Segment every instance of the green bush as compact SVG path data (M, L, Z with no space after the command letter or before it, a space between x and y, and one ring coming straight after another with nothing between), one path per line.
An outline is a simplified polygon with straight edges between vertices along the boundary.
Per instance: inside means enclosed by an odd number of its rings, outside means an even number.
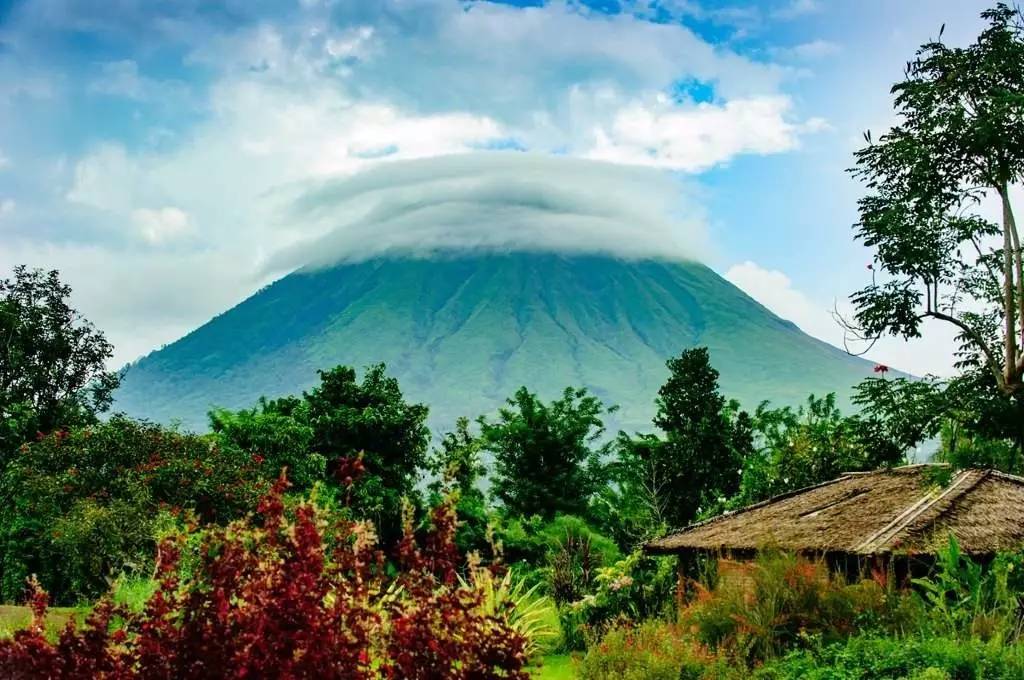
M597 568L591 592L577 601L562 606L562 626L567 646L579 649L589 640L597 639L609 628L621 622L632 622L674 615L674 597L676 581L675 563L673 559L648 557L638 550L611 565Z
M6 468L0 488L0 593L5 601L21 600L28 575L35 574L57 603L72 604L104 593L121 573L145 574L151 571L156 532L176 516L195 515L199 520L223 522L242 515L256 500L276 474L238 448L221 446L208 437L182 433L117 416L108 422L67 432L59 431L22 446Z
M509 570L499 577L491 568L479 567L471 568L469 580L459 578L460 585L468 589L475 589L480 595L479 609L484 616L498 618L524 638L526 657L533 659L560 646L557 613L554 603L550 598L536 593L537 586L529 587Z
M308 422L308 408L304 402L291 396L271 401L261 398L255 408L234 412L224 409L209 412L210 427L220 441L264 459L269 467L276 470L286 468L289 480L294 490L304 490L312 487L316 482L325 478L327 461L323 455L313 452L314 429Z
M1020 645L1005 645L995 642L986 643L977 639L873 637L857 636L845 642L825 646L819 649L794 651L784 658L771 662L754 672L753 677L760 680L830 680L848 678L935 680L946 678L958 680L1010 680L1024 677L1024 648Z
M601 534L582 518L569 515L560 515L547 521L538 516L526 517L497 517L494 534L500 545L505 560L525 582L552 598L558 606L559 619L562 630L561 650L577 650L585 646L582 627L587 620L575 605L593 594L599 569L618 562L622 557L617 545L613 540Z
M541 583L545 593L566 602L582 596L582 591L577 595L570 593L555 595L556 585L552 583L553 567L562 558L557 555L569 549L585 546L589 556L589 565L577 564L575 569L577 578L582 578L587 586L582 590L588 590L598 567L613 563L622 557L615 542L600 533L582 518L569 515L560 515L547 521L538 516L524 517L494 517L494 537L500 543L504 560L532 584ZM588 572L586 578L578 572L582 569ZM572 560L579 561L578 555Z
M1010 553L1000 555L987 569L962 552L956 539L951 534L947 547L938 553L935 568L930 576L913 581L927 603L930 627L942 635L965 637L978 637L984 640L1003 640L1020 638L1024 622L1024 578L1021 574L1022 555Z
M579 668L579 677L583 680L699 680L717 664L714 658L688 638L680 626L660 621L651 620L637 627L622 627L611 630L598 642L589 649Z

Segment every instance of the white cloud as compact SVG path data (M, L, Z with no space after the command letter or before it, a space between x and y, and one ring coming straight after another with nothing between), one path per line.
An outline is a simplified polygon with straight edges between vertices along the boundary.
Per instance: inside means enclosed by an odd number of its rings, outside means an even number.
M638 255L698 256L705 250L702 213L673 181L649 168L614 168L607 164L537 156L424 160L406 167L395 162L462 154L508 144L547 154L597 158L691 172L724 164L741 154L781 153L798 147L802 136L822 127L820 121L799 115L781 89L795 70L754 59L706 41L683 25L647 21L627 12L611 16L583 11L578 3L554 0L539 7L517 8L497 3L440 3L423 0L384 0L372 3L305 3L276 17L224 30L211 22L169 19L147 24L145 11L133 5L115 14L74 12L74 29L129 36L132 26L145 33L145 51L169 44L189 51L184 64L203 73L187 96L196 121L164 143L96 142L81 157L69 159L70 176L59 185L69 215L87 214L93 251L83 259L95 267L83 294L97 297L88 306L116 343L137 350L139 318L161 329L195 327L252 289L254 273L276 253L279 266L304 264L310 258L418 246L589 248ZM147 76L138 59L101 64L86 90L151 103L161 103L164 84L180 105L182 92ZM319 180L350 189L358 182L391 182L402 171L417 176L405 186L356 193L300 218L283 210L297 193ZM715 91L715 105L666 98L680 78L705 83ZM53 249L54 265L65 264L81 279L78 255L57 237L54 243L34 242L27 256ZM119 304L114 298L132 275L144 276L150 306ZM191 300L190 311L176 307L184 270L195 290L219 290L217 300ZM42 36L61 20L37 9L29 10ZM456 165L461 168L444 182L430 174ZM114 32L105 24L123 15L131 20Z
M594 131L595 142L586 157L625 163L648 165L692 172L698 172L726 162L738 155L746 153L761 154L779 153L797 148L801 134L820 129L821 122L816 119L802 123L789 122L786 115L791 107L790 99L780 96L730 100L723 105L703 103L683 108L665 103L648 106L634 104L619 111L609 128L599 127Z
M141 236L148 243L156 245L179 239L194 233L194 226L187 212L175 207L170 206L157 209L140 208L132 211L131 217Z
M173 206L189 215L191 222L203 225L201 246L232 248L243 241L248 249L262 248L273 250L298 236L310 234L302 224L281 225L274 215L274 189L318 177L350 174L385 160L411 159L468 151L504 135L502 128L490 118L462 113L410 115L390 106L353 102L320 82L306 88L282 87L254 76L217 85L210 100L216 115L194 132L190 142L170 153L129 154L122 146L104 144L77 162L67 200L108 213L111 228L137 232L143 219L151 226L152 216L144 212L156 206Z
M835 345L840 345L842 341L842 331L831 316L831 308L825 305L814 304L804 293L793 288L791 280L782 271L765 269L750 260L730 267L725 274L725 278L779 316L796 324L806 332Z
M394 252L419 254L456 249L513 250L607 253L625 257L654 257L696 260L707 253L707 240L702 212L687 198L686 187L666 174L654 170L569 158L507 151L470 154L383 164L347 179L326 181L300 194L288 219L303 223L322 232L320 237L299 243L272 257L265 267L275 272L305 266L322 266Z
M794 323L807 333L840 348L846 346L846 333L833 315L838 304L840 314L847 318L853 315L847 300L820 301L793 287L792 282L783 272L763 268L751 260L730 267L724 277L780 317ZM887 337L880 340L866 352L865 358L916 375L949 375L953 373L955 333L950 326L936 321L929 321L924 324L921 338L910 341ZM869 349L862 344L852 343L848 348L851 352L860 352Z
M73 183L66 194L67 200L102 210L124 213L131 211L133 196L142 180L137 166L133 160L129 158L123 146L115 144L103 144L84 157L75 165Z
M582 10L577 3L554 1L539 7L518 8L491 2L456 4L386 0L357 8L351 5L309 6L300 18L290 23L266 24L211 40L191 53L191 60L224 71L225 81L258 79L264 86L273 83L282 90L306 89L317 83L357 102L382 104L417 115L464 113L493 120L526 148L586 155L594 143L594 129L609 128L637 102L652 102L661 97L659 112L687 114L689 105L670 103L664 96L680 78L711 84L719 101L750 100L778 97L780 85L797 71L745 57L703 40L684 25L651 22L627 12L611 16ZM794 114L787 110L787 121L800 130Z
M101 329L114 344L115 355L109 366L116 368L182 336L204 321L228 308L269 281L252 277L239 268L234 254L227 251L200 251L185 257L169 258L160 250L123 251L92 245L58 245L19 240L6 242L0 252L0 271L10 272L16 264L60 270L62 279L72 287L72 304L88 319Z
M2 150L0 150L0 171L4 170L10 167L11 163L9 157L4 154Z
M13 213L16 207L16 203L13 199L8 198L0 200L0 218L4 217Z

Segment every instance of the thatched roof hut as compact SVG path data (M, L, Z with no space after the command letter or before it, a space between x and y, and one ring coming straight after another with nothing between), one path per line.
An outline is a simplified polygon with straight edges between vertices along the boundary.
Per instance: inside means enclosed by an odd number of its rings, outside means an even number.
M956 537L963 552L980 557L992 556L998 551L1024 548L1024 479L992 470L952 471L937 465L915 465L864 473L848 473L835 480L793 492L702 522L648 543L645 548L650 554L677 554L708 553L741 558L766 547L845 560L879 556L926 557L948 545L950 533Z

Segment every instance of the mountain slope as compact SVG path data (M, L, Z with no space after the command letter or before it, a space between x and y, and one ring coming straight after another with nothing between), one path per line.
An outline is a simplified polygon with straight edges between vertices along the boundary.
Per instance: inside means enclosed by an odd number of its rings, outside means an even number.
M247 407L259 397L296 393L316 383L316 370L343 363L360 367L384 360L409 397L430 404L432 425L449 426L457 416L490 412L522 384L551 398L568 385L585 385L607 402L621 405L616 425L647 429L656 391L666 377L665 360L690 346L708 345L725 393L751 407L767 398L776 403L799 403L811 392L847 394L851 386L870 373L871 365L804 334L796 326L777 317L709 269L701 264L618 260L611 257L518 253L425 259L380 259L285 277L176 342L140 360L128 370L114 407L130 414L202 428L210 406Z

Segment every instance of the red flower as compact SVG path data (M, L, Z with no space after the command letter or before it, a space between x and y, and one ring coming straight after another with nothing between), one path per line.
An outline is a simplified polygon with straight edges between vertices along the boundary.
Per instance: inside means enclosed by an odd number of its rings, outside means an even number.
M882 364L877 364L873 369L875 373L885 374L890 370L886 365Z

